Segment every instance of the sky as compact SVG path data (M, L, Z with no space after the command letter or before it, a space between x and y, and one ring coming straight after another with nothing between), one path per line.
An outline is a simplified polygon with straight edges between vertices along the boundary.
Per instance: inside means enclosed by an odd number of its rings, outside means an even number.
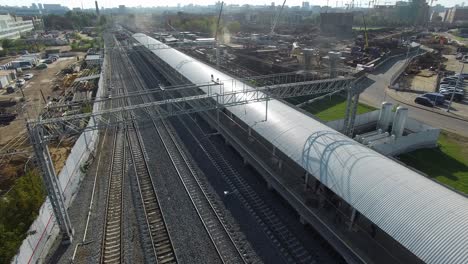
M178 2L182 5L190 4L190 3L202 5L213 5L217 0L191 0L187 1L181 0L166 1L150 0L135 0L131 1L125 0L98 0L99 6L108 7L116 7L119 5L134 6L138 6L140 5L144 7L153 6L176 6ZM81 7L82 4L84 8L94 8L94 0L40 0L36 1L26 0L0 0L0 5L31 6L32 3L55 4L60 4L70 8L75 7ZM265 4L269 4L274 0L258 0L254 1L242 0L227 0L224 4L250 4L254 3L258 5ZM327 0L291 0L286 2L286 5L292 6L301 5L302 1L309 1L311 5L327 5ZM453 6L457 4L461 5L466 0L440 0L434 1L434 5L439 4L449 7ZM335 6L338 2L338 7L343 3L350 2L350 0L339 1L333 0L329 0L328 5ZM355 5L361 2L363 7L370 2L367 0L355 0ZM386 3L387 4L394 3L395 1L380 0L379 3L382 4ZM283 1L281 0L277 0L275 5L281 5Z

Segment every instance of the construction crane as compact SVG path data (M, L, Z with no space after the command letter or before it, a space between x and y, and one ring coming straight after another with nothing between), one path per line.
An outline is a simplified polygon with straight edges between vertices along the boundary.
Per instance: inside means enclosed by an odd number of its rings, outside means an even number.
M368 35L366 22L364 12L362 15L363 19L364 29L364 37L365 43L364 48L367 50L369 46L368 41Z
M218 35L220 22L223 8L224 2L221 2L221 4L216 27L215 36L216 60L216 65L219 69L220 63L220 57L219 46Z
M282 4L281 8L277 14L276 15L275 20L274 20L271 28L270 35L274 35L275 34L274 32L280 17L285 5L286 1L287 0L284 0L283 4Z

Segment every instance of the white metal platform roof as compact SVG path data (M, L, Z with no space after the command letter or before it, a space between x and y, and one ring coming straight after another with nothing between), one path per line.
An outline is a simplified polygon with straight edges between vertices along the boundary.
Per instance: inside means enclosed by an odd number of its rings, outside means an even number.
M269 101L268 122L258 122L264 119L265 102L254 103L228 108L232 112L273 144L280 150L294 160L361 213L414 254L427 263L468 263L468 199L376 152L362 145L306 115L276 100ZM151 51L194 83L210 83L211 75L224 81L233 78L191 57L171 48L163 49L159 48ZM161 48L162 43L141 33L132 35L143 45L152 44ZM224 89L235 89L226 81Z

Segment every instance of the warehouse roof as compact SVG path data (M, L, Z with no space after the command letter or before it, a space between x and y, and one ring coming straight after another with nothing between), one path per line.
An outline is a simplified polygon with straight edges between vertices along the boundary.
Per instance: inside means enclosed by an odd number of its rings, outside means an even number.
M268 121L258 122L264 120L265 102L260 102L231 107L228 109L287 155L375 224L414 254L427 263L468 263L468 199L455 192L362 145L306 115L277 100L269 101ZM211 75L224 81L233 78L181 52L171 48L163 49L159 48L151 51L193 83L206 83L211 81ZM141 43L162 45L160 42L141 33L132 35ZM225 82L224 90L242 89L242 86L231 87L231 82Z

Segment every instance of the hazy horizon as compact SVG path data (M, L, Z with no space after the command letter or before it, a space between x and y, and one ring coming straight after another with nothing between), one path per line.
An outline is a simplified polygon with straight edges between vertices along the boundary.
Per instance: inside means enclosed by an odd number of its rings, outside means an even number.
M183 1L174 1L164 5L156 5L157 1L147 0L138 0L129 2L124 0L98 0L99 6L104 8L115 7L119 5L125 5L129 7L135 7L142 6L140 7L171 6L177 6L177 4L186 5L191 4L189 3L200 5L213 5L216 1L201 0ZM7 6L29 6L33 3L52 4L59 4L71 8L83 6L85 8L94 8L94 0L44 0L40 1L20 0L16 0L13 5L11 0L0 0L0 5ZM254 3L243 0L233 0L229 1L225 1L225 4L234 4L269 5L274 1L277 5L281 5L283 1L259 0ZM350 1L317 0L319 1L307 1L312 5L318 5L323 6L328 5L333 7L338 6L343 6ZM457 5L462 5L463 0L456 1L448 0L439 0L432 5L440 4L449 7ZM292 6L301 6L303 1L304 0L297 0L295 1L287 1L285 5ZM369 2L365 0L360 1L356 0L353 2L357 6L367 7ZM391 1L379 0L378 4L392 4L397 1Z

